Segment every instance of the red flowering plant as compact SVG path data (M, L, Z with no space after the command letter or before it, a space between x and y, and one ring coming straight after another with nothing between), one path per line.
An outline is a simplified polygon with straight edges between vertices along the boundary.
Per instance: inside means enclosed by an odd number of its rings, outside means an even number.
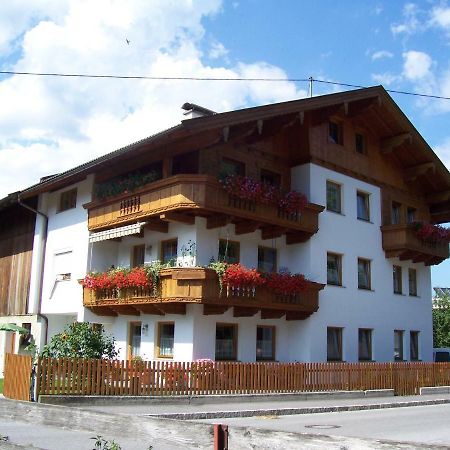
M221 182L224 188L229 194L244 200L256 201L260 201L263 191L263 185L260 183L248 177L241 176L237 175L228 176Z
M290 214L295 214L302 211L306 205L307 201L306 196L296 191L290 191L285 194L281 199L279 204L280 208Z
M241 295L254 296L257 287L262 285L265 283L265 279L261 275L256 269L250 269L246 268L240 264L228 264L222 279L223 285L227 286L227 294L230 295L230 289L232 295L238 296Z
M427 223L419 222L415 222L414 225L416 232L416 236L423 241L433 243L450 243L450 229L439 225L435 225Z
M301 274L292 274L288 271L277 273L269 273L265 275L267 288L271 290L276 294L293 296L305 291L308 286L308 282L305 277Z

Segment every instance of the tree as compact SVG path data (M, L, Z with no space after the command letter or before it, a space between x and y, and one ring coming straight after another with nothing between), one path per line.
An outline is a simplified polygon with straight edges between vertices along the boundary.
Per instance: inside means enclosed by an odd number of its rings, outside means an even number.
M62 357L71 358L90 358L97 359L106 358L113 359L119 354L115 347L114 337L106 335L103 326L99 329L93 329L91 324L86 322L76 322L69 325L60 333L53 336L49 343L43 349L42 356L58 358Z
M433 344L435 348L450 347L450 295L443 295L437 297L433 304Z

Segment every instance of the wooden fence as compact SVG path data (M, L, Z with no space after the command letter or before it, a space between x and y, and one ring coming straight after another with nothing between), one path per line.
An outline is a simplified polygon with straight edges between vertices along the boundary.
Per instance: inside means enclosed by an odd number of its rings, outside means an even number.
M215 394L242 394L308 392L338 390L394 389L397 395L406 395L419 394L419 387L450 385L450 363L246 363L224 362L178 362L156 361L135 362L114 360L54 359L41 358L38 362L37 371L37 395L110 395L157 396Z
M32 366L32 360L31 356L12 354L7 353L5 358L4 377L3 395L8 398L27 401L30 400L31 374Z

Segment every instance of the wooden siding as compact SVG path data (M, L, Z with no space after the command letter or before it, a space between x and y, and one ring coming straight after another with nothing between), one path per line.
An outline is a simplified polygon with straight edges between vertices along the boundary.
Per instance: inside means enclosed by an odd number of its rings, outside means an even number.
M225 191L215 177L204 175L179 175L151 183L131 194L124 194L109 201L95 202L85 205L89 212L89 227L92 231L126 224L140 220L151 219L164 220L164 214L172 212L178 212L207 217L218 214L229 218L234 223L250 221L258 224L255 229L259 227L265 232L292 235L292 240L298 242L304 241L318 231L318 215L323 210L322 206L309 203L299 215L285 215L274 206L245 201L231 197Z
M118 314L134 314L139 315L141 311L147 313L163 314L167 312L174 312L185 313L185 304L194 303L203 304L205 314L226 310L233 306L235 316L253 316L260 310L263 316L281 317L285 315L288 320L304 319L319 309L319 291L325 286L318 283L310 282L308 290L297 296L281 296L276 294L264 287L258 287L255 291L247 290L235 290L224 288L222 293L219 292L219 282L216 274L212 269L194 268L176 268L161 270L160 279L160 286L156 295L151 292L139 288L135 289L124 290L119 293L113 290L98 292L84 288L83 305L91 309L98 314L111 315L111 312ZM155 309L153 311L145 306Z
M29 291L31 266L35 220L35 215L22 207L17 205L0 212L1 219L0 228L0 315L13 315L26 314Z
M19 355L7 353L5 356L4 381L3 395L6 397L11 399L29 401L30 399L31 376L32 364L32 360L31 356L23 355Z
M414 262L423 262L427 265L431 265L438 264L449 257L449 244L446 242L427 242L420 239L416 236L416 232L413 225L386 225L381 227L382 235L382 245L387 258L398 257L402 260L411 260Z
M37 391L38 395L166 396L252 394L366 390L381 389L394 389L395 395L410 395L419 394L420 387L433 386L448 386L450 382L450 363L286 363L190 362L145 361L139 362L114 360L62 359L39 358L37 366Z

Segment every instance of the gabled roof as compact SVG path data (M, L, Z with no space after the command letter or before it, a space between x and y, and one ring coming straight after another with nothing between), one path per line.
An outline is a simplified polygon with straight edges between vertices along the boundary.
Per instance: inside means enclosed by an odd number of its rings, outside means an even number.
M415 163L433 162L437 169L434 177L438 180L440 185L438 190L442 191L443 187L450 190L450 173L413 125L381 85L373 87L278 103L215 114L197 118L185 120L180 124L119 149L81 165L49 178L24 190L20 195L24 198L30 197L42 192L58 189L80 180L86 176L124 158L129 158L140 152L144 148L155 148L162 145L167 146L178 140L189 137L212 130L252 123L305 112L329 108L338 105L344 105L346 112L349 105L370 101L383 110L379 115L379 125L384 120L388 127L379 126L379 134L388 137L397 134L408 133L414 143ZM406 149L404 158L411 158L411 149Z

